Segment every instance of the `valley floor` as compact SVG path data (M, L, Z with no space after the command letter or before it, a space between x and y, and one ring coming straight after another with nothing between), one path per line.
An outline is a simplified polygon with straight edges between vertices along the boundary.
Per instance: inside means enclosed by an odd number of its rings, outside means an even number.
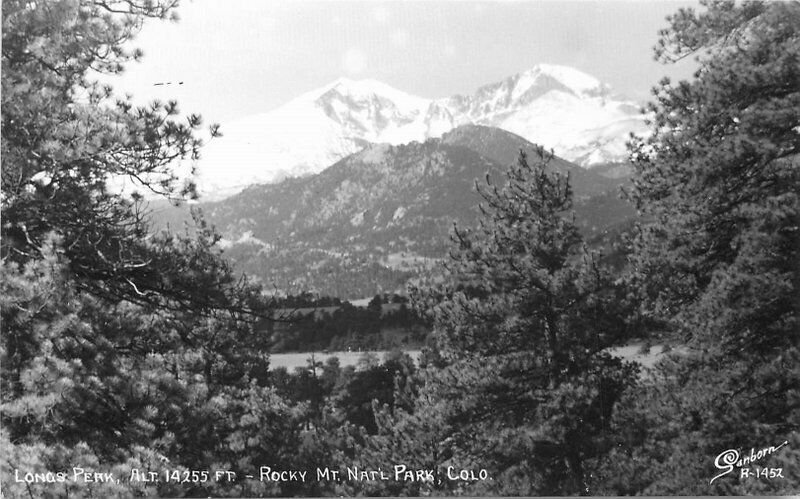
M341 367L354 366L373 363L376 359L382 363L387 351L342 351L338 352L302 352L278 353L270 355L270 364L272 369L284 367L291 373L297 368L308 366L313 354L315 362L325 363L330 358L337 357ZM647 353L643 353L642 344L633 344L613 349L612 353L627 360L637 362L647 368L652 368L655 364L664 354L664 347L660 345L652 346ZM404 351L417 362L421 353L420 349Z

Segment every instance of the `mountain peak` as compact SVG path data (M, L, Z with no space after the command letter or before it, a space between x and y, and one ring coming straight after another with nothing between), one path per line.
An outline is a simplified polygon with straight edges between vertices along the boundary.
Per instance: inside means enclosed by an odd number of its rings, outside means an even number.
M381 93L385 91L392 92L397 92L399 91L380 81L372 79L359 79L357 80L345 77L340 77L324 87L325 90L336 89L344 92L371 93Z
M517 75L519 77L535 77L541 75L546 75L558 81L563 85L577 94L591 94L602 93L608 91L608 86L602 83L594 77L572 67L566 66L542 63L537 65L530 69Z
M472 100L477 100L482 104L487 101L500 110L523 107L553 91L583 99L607 95L610 91L608 86L591 76L571 67L548 64L539 64L531 68L500 81L486 85L480 88Z
M377 98L387 99L400 108L410 111L424 108L428 105L429 100L406 93L378 80L370 79L354 80L346 77L342 77L316 91L318 104L335 96L339 98L343 97L351 101L365 101Z

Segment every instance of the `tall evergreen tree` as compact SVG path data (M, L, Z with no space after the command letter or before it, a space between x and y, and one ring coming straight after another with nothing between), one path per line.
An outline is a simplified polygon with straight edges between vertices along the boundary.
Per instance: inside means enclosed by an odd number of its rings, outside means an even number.
M402 448L419 451L442 467L486 469L492 479L474 482L447 479L446 473L440 487L469 493L522 494L574 494L591 492L587 485L593 462L607 449L605 432L619 395L633 381L635 368L611 357L606 350L627 335L631 328L624 322L622 293L595 255L586 251L571 215L571 191L567 177L546 170L550 155L541 150L531 163L524 154L509 170L505 184L499 187L490 181L479 189L484 199L479 227L473 230L455 229L455 243L444 284L426 289L416 295L417 303L432 311L435 335L445 366L427 371L413 414L400 415L397 425L413 439L412 422L418 422L421 434L434 439L415 446L404 444L402 436L389 426L372 442L397 458Z
M117 73L142 54L124 49L148 18L171 18L176 1L82 0L3 1L2 54L2 261L0 289L3 334L0 349L2 388L0 411L4 431L0 467L5 485L22 461L38 467L26 471L39 472L73 466L159 468L159 454L176 466L207 468L220 456L237 456L232 443L251 423L231 416L246 411L238 400L274 401L261 409L264 414L286 413L266 386L268 362L266 339L254 333L250 321L268 310L257 288L235 274L214 247L218 236L201 221L187 234L151 233L142 197L108 188L111 179L130 178L143 189L175 199L191 195L195 188L174 175L175 160L198 158L200 117L181 118L174 102L135 107L127 100L116 99L111 89L94 81L92 75ZM72 493L69 487L18 484L20 493L61 496ZM261 433L287 434L279 418L271 418ZM77 492L109 495L126 492L102 488ZM161 494L186 492L163 484ZM267 453L280 454L274 440L269 440Z
M619 477L614 493L694 494L760 492L797 492L800 488L797 472L788 470L788 478L771 480L739 480L738 472L709 483L719 471L714 465L716 457L728 448L743 452L789 442L789 446L760 465L780 467L780 461L796 457L800 439L800 177L800 7L796 2L704 2L705 10L682 9L670 18L655 53L665 63L698 53L700 68L691 80L674 84L666 79L655 91L653 136L635 145L634 154L636 174L632 196L645 217L635 237L632 262L633 280L641 296L644 312L663 323L685 350L660 366L659 374L632 397L622 425L632 430L631 421L648 422L626 435L625 451L610 461L624 464L624 473L612 464L609 476Z

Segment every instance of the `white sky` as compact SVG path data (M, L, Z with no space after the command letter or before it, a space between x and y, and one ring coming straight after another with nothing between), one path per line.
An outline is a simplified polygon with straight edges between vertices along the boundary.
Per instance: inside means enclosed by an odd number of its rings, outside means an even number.
M137 100L178 99L182 113L201 113L208 122L221 122L268 111L305 92L322 86L339 77L373 78L420 97L431 98L473 93L479 86L508 77L542 62L575 67L600 79L628 98L645 101L650 90L665 74L677 79L690 77L695 65L691 60L676 66L665 66L653 61L652 50L659 29L666 27L665 16L695 2L607 1L504 1L479 2L455 1L334 1L320 2L277 0L184 0L178 11L179 23L149 21L134 44L146 52L142 63L130 65L123 76L110 79L118 92L131 92Z

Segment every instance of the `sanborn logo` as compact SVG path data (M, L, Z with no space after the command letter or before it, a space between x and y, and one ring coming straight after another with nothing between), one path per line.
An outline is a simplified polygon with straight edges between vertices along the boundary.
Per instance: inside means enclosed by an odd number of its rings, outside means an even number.
M742 468L775 452L789 443L786 441L776 447L772 446L756 451L752 447L750 454L741 459L739 451L735 449L729 449L724 451L717 456L714 463L717 468L724 471L711 479L710 484L719 478L733 471L734 467Z

